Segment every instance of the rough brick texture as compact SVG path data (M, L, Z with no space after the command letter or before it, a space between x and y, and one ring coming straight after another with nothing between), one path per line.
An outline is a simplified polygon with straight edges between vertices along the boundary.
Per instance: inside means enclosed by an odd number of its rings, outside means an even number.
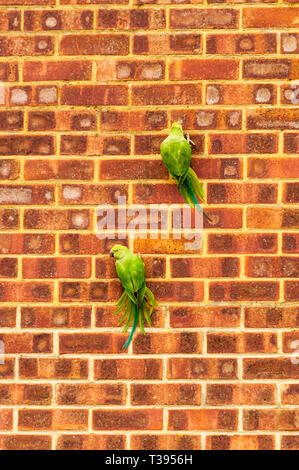
M6 355L0 367L0 449L79 450L93 449L246 450L299 450L299 364L291 360L299 346L299 207L298 62L299 42L299 8L294 0L0 0L0 341L4 342ZM159 156L159 146L174 120L180 120L194 143L192 165L204 184L211 223L205 221L203 246L194 252L185 248L183 239L120 239L144 257L148 281L159 302L146 337L138 331L128 352L121 351L125 337L117 326L118 318L112 316L113 304L121 292L114 264L107 254L116 240L101 240L95 236L96 208L100 203L116 204L118 196L127 196L129 204L183 203Z

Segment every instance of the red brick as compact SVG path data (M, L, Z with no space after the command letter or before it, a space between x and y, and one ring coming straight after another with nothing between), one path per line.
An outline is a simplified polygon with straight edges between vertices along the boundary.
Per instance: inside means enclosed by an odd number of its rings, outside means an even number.
M0 13L0 30L3 31L20 31L21 29L21 12L16 10L2 10ZM8 5L9 1L7 0L6 2L2 0L0 4L4 4ZM13 5L13 1L11 0L11 5Z
M2 408L0 411L0 429L3 430L12 430L13 422L12 424L13 418L13 411L12 409L8 409Z
M7 354L37 353L48 353L52 352L52 335L48 334L39 334L25 333L21 334L17 333L8 333L6 334L2 334L1 338L4 344L5 352Z
M275 440L274 436L270 435L256 435L258 436L250 435L221 435L208 435L206 438L206 449L209 450L264 450L275 450Z
M106 30L110 29L123 30L139 30L164 29L166 24L165 13L164 9L158 9L154 8L150 9L140 9L142 8L134 9L109 9L108 11L103 8L98 10L97 23L97 28Z
M283 234L282 243L282 251L288 253L298 253L299 251L299 234L297 233L285 233Z
M239 258L197 258L191 257L193 258L183 258L171 259L171 271L172 277L178 278L191 277L199 278L228 277L237 277L239 273Z
M98 430L149 430L161 430L163 425L163 419L162 410L156 409L140 409L136 410L113 410L108 411L104 410L97 410L93 411L93 429Z
M1 159L0 166L0 180L14 180L18 179L19 175L19 163L17 160L9 159ZM1 122L1 118L0 116L0 120Z
M89 334L85 333L67 334L61 334L59 340L60 346L60 354L81 354L85 353L98 354L106 353L111 354L116 353L123 352L122 347L124 343L124 335L120 334L116 334L112 337L109 333L99 333Z
M25 61L23 65L23 75L24 81L49 81L53 80L58 81L64 80L66 81L91 80L91 61L45 61L41 62L37 61Z
M207 105L214 105L218 104L231 105L260 104L267 104L271 105L276 103L277 95L275 84L262 84L240 83L236 84L232 83L228 84L216 84L213 82L206 85L206 92L205 101Z
M247 226L250 228L298 228L299 224L299 211L295 209L263 208L249 208L247 211Z
M200 436L196 435L180 435L182 434L177 435L173 434L169 435L161 435L150 434L146 435L132 435L131 440L131 448L134 450L198 450L201 448L201 440Z
M299 322L298 313L296 307L285 307L278 306L274 307L251 307L245 308L245 327L250 328L296 328Z
M14 378L15 370L15 359L6 358L4 364L0 364L0 376L1 380L10 380Z
M19 451L28 450L51 450L51 436L43 435L17 435L10 434L8 435L1 435L0 440L0 445L2 450L15 451L15 450Z
M57 230L79 229L82 230L90 228L90 211L86 209L80 210L43 210L28 209L24 211L24 227L31 229L39 228L40 229L48 229L53 230L53 226Z
M86 328L90 327L91 321L91 308L87 307L21 307L21 324L22 328Z
M167 33L153 34L150 33L146 34L135 34L133 38L133 50L134 54L145 54L164 55L188 53L189 54L199 54L202 50L202 39L201 34L185 33L177 33L171 34Z
M5 327L9 328L12 327L12 328L16 326L16 308L1 308L0 311L0 327Z
M45 30L49 31L66 30L87 30L93 28L93 12L90 10L57 10L29 10L24 12L24 29L28 31L41 31Z
M78 380L87 379L89 367L87 359L82 359L42 358L21 358L19 360L19 377L23 379L46 379L67 380L71 379Z
M201 399L201 385L185 384L181 385L175 384L162 384L164 385L156 384L151 385L143 384L135 384L131 386L131 399L132 405L200 405Z
M248 282L244 281L228 282L226 281L221 284L216 282L210 282L209 290L210 300L219 301L225 301L229 300L236 301L261 301L270 300L274 301L278 299L279 291L279 284L276 282Z
M281 450L298 450L299 448L299 435L284 435L286 436L281 436Z
M114 161L104 160L100 162L100 178L106 180L112 180L116 179L127 180L130 176L130 179L154 179L167 179L168 175L167 169L161 160L140 160L142 159L118 160L112 160Z
M0 139L0 155L53 155L54 153L55 139L51 136L27 136L2 136Z
M13 82L18 80L19 76L17 63L13 62L8 62L4 63L0 63L0 79L5 82Z
M126 437L123 435L109 435L89 434L91 433L82 435L78 434L71 434L59 435L57 441L57 450L99 450L97 449L106 450L125 450Z
M244 379L258 380L259 379L298 379L299 375L298 366L292 363L290 358L268 358L264 359L262 358L246 359L248 358L243 359L243 369Z
M22 234L12 234L8 233L6 234L2 233L0 236L0 253L3 254L43 254L41 253L48 254L54 253L55 243L54 236L50 234L28 234L30 233Z
M252 60L245 60L243 63L243 78L268 79L296 79L298 74L295 61L292 62L291 60L270 59L264 60L265 59L256 59Z
M243 354L244 353L275 353L278 351L277 342L277 335L274 333L238 333L240 334L232 333L207 333L207 352L220 354L233 353Z
M257 8L244 8L243 13L243 26L246 28L267 28L271 29L276 28L284 28L292 27L296 21L298 17L299 8L293 7L278 7L276 6L271 8L268 7L264 8L259 7Z
M277 201L277 184L266 184L244 183L241 184L237 183L208 183L208 193L207 197L208 203L217 204L239 204L276 203Z
M61 104L69 105L84 106L114 105L128 105L128 91L126 86L122 85L88 85L84 86L68 85L63 85L61 91Z
M294 257L248 257L246 261L246 275L249 277L271 277L275 278L280 277L299 277L299 262L298 258Z
M35 259L25 258L22 264L23 278L26 279L51 278L88 278L91 274L91 260L87 258L49 258Z
M277 135L273 134L247 134L249 135L226 134L220 135L214 134L209 136L209 153L214 154L226 154L259 153L276 153L278 149L277 145Z
M52 393L50 385L35 385L13 384L7 384L3 385L0 385L0 401L1 405L47 405L51 404Z
M228 9L181 9L180 10L174 9L170 9L170 29L202 29L215 28L213 29L221 28L236 28L238 25L238 13L236 10Z
M273 431L271 430L280 431L296 431L298 428L298 414L296 410L244 410L244 414L243 423L244 430L260 430Z
M133 105L137 106L140 105L150 105L154 106L161 105L184 105L188 104L193 105L201 104L202 100L201 91L201 84L174 84L172 85L134 85L132 91L132 97Z
M247 110L247 128L250 129L297 129L296 123L299 118L299 111L294 109L277 109L273 110L271 109L266 111L262 110Z
M276 158L252 158L254 157L248 159L248 176L252 178L292 178L294 174L298 174L299 170L299 158L292 157L291 159L286 157L282 159Z
M126 386L123 384L104 385L98 384L81 384L75 385L65 384L61 384L56 387L56 402L60 405L124 405L126 397Z
M237 424L238 420L236 410L227 410L223 409L219 410L208 409L196 410L169 410L169 420L168 429L171 430L225 430L231 431L237 429Z
M224 384L207 384L207 394L206 403L210 405L276 405L276 386L272 384Z
M192 163L192 167L197 174L198 177L202 179L238 179L242 178L243 168L243 164L242 159L236 158L197 158L193 158Z
M120 34L118 35L100 34L86 34L82 35L67 35L63 36L60 42L60 53L63 55L128 55L129 51L129 36Z
M177 281L168 282L164 281L153 281L148 283L149 287L153 292L157 300L164 301L164 302L168 301L199 301L203 300L203 286L202 282L197 281L191 282L186 281L181 282Z
M202 338L201 333L187 332L185 333L174 333L170 334L160 333L149 333L145 336L140 334L135 336L133 347L134 354L172 354L181 353L185 354L192 353L202 353Z
M1 56L28 56L26 55L35 56L45 55L49 56L54 54L54 42L52 36L17 36L13 37L1 36L0 37ZM18 24L19 18L16 16L12 16L11 19L18 29L19 28ZM11 29L15 29L15 26L11 25Z
M97 81L122 80L136 80L140 81L155 80L163 80L165 77L165 66L164 61L149 61L141 60L137 61L127 60L126 61L122 60L109 59L107 60L101 60L97 62Z
M236 359L230 358L223 359L215 358L171 358L168 362L168 379L224 379L228 380L238 377L237 364Z
M173 59L170 63L170 67L169 74L170 80L199 80L222 79L238 79L238 62L233 60L229 60L215 59L211 60L207 59L206 60L200 59Z
M45 430L86 430L88 427L88 414L87 410L80 410L76 409L70 410L63 409L47 410L32 410L20 409L18 415L18 426L19 430L38 430L36 429Z
M299 403L299 389L298 384L285 384L287 385L283 385L281 392L281 398L282 404L287 405L298 405Z
M53 294L53 287L51 283L41 282L32 282L13 281L9 282L0 282L0 298L1 302L51 302Z
M62 159L58 161L54 160L29 160L25 162L24 171L26 181L27 180L47 180L51 179L55 180L59 179L82 180L90 180L93 178L94 170L94 162L86 160L71 160L73 159L65 160Z
M124 380L128 379L133 380L149 380L162 379L162 359L123 359L119 358L117 359L103 359L95 360L95 380Z
M235 54L268 54L277 52L277 40L275 34L267 33L263 34L207 34L206 41L207 54L222 54L220 55L228 54L232 55Z
M221 234L209 234L208 241L208 253L226 253L233 254L250 253L254 254L261 253L277 253L277 234L266 233L264 234L257 233L243 234L228 234L225 233Z
M55 202L54 187L49 185L45 186L41 186L37 185L31 186L27 185L25 186L17 185L19 186L9 185L0 185L0 204L13 205L29 205L27 204L40 205L52 204Z
M189 328L212 327L236 327L240 325L240 312L238 307L170 307L170 323L172 328Z

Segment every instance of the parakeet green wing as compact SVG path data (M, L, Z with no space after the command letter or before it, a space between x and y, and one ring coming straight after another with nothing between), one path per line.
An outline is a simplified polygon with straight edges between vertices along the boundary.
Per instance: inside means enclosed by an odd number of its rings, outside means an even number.
M172 176L181 176L185 174L188 170L190 166L191 158L191 147L186 139L175 136L170 136L163 141L160 148L162 158L165 164Z

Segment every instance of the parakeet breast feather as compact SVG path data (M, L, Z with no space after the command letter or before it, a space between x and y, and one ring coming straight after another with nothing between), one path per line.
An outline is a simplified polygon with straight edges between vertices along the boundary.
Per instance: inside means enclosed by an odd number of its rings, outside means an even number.
M185 138L180 138L170 136L162 142L161 147L161 152L162 158L169 171L173 174L177 176L181 176L186 172L190 165L191 159L191 148L189 144Z

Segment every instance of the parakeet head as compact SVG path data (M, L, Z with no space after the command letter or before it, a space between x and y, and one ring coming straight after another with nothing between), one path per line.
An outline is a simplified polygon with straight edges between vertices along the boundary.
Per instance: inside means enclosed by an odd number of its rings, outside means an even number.
M182 126L180 122L174 122L172 125L171 130L171 134L179 135L183 135L183 131Z
M114 246L113 246L110 252L110 256L115 258L117 259L121 259L125 257L129 251L129 249L122 245L118 244Z

